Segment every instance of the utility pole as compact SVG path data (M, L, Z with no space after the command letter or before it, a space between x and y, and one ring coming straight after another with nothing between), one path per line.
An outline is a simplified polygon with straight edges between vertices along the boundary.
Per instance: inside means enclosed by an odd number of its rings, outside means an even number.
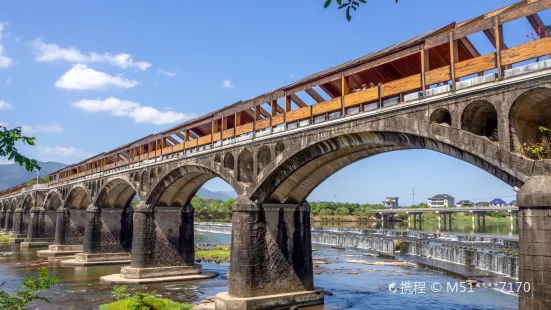
M413 200L412 198L413 202L412 205L415 205L415 189L413 186L412 191L412 192Z

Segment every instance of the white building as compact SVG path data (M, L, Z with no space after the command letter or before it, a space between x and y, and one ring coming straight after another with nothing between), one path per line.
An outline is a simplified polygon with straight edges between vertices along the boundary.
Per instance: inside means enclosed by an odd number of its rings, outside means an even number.
M433 198L428 198L428 206L431 208L438 208L451 207L455 206L454 199L455 198L450 195L446 194L439 194L432 197Z
M386 208L391 209L395 209L399 208L398 203L398 201L399 197L387 197L385 201L382 201L383 204Z

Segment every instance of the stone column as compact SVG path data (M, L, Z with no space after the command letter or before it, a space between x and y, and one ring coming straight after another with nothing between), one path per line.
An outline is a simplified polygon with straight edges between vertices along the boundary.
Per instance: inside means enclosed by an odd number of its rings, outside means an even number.
M519 223L519 239L520 243L519 262L519 282L530 282L530 291L525 293L522 288L519 293L519 309L523 310L536 309L551 309L551 249L549 239L551 235L549 228L551 225L551 176L534 176L527 180L517 195L520 216Z
M310 209L307 203L290 205L265 205L261 208L245 196L239 196L232 206L232 240L229 285L229 296L243 298L303 291L310 291L314 289L311 245L310 218Z
M153 265L155 244L155 214L153 209L148 207L141 201L134 209L133 214L133 232L131 262L131 268L146 268Z
M27 239L38 238L39 236L39 220L41 210L37 208L33 208L29 211L30 213L30 218L28 226L27 235Z
M66 235L69 218L69 209L67 209L62 206L57 209L55 235L54 245L65 245L66 243Z
M216 310L243 309L263 309L272 308L277 305L282 309L322 304L324 299L323 289L314 288L311 240L310 213L310 207L306 202L299 204L270 204L266 203L260 206L244 195L240 195L232 206L232 236L230 269L228 279L229 292L217 294L216 305Z
M96 253L99 249L101 245L101 208L91 205L86 209L86 217L84 237L83 252L87 254L92 253Z
M189 204L183 208L180 229L179 248L178 246L179 253L183 260L184 264L190 266L195 265L195 256L194 233L194 211L192 206Z
M3 208L1 211L0 209L0 231L5 231L5 222L6 212Z
M452 214L450 214L452 213L448 214L449 228L451 231L452 223Z
M23 217L23 210L20 208L19 208L15 210L13 214L13 220L12 229L16 236L20 234L21 234Z
M13 231L13 216L14 212L12 210L8 210L7 212L6 210L6 214L4 227L6 232L9 233Z

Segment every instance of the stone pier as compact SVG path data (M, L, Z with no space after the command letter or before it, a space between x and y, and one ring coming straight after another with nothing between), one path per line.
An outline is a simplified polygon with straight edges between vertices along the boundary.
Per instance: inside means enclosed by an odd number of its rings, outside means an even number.
M72 256L83 251L83 236L85 228L85 212L82 210L73 210L61 206L56 210L54 240L54 244L49 246L48 250L37 251L37 255L41 257L65 257Z
M260 207L245 196L239 196L232 206L232 241L229 280L229 292L216 295L216 310L243 309L261 309L302 307L324 303L323 289L314 287L310 224L310 209L308 203L296 204L264 204Z
M134 209L132 251L130 266L120 268L122 273L101 277L101 281L109 283L149 283L203 279L213 277L218 273L210 272L202 272L202 266L195 263L193 207L189 204L183 207L153 208L141 203Z
M551 176L533 176L523 186L517 195L520 216L519 223L519 238L520 242L519 263L519 282L530 282L530 290L527 292L521 289L519 293L519 310L544 309L551 309L551 249L549 241L551 237Z
M30 213L28 226L27 235L23 242L21 244L21 248L44 247L51 245L54 241L54 227L53 222L55 222L55 218L56 215L55 211L51 211L46 214L46 210L41 207L36 208L32 208L29 212ZM52 220L51 215L54 219Z

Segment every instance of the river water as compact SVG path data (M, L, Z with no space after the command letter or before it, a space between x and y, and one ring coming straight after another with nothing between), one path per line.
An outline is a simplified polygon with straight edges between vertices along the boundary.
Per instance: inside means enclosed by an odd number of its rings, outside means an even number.
M322 264L316 269L320 273L315 275L315 284L332 293L332 296L326 296L324 307L310 307L311 310L326 309L403 309L406 304L408 309L518 309L518 296L502 293L499 289L475 288L470 292L447 292L448 282L451 288L460 280L421 268L368 265L343 262L347 260L385 261L384 259L363 256L364 251L349 249L333 249L327 246L314 245L314 259L326 258L330 264ZM111 301L110 292L112 286L98 282L100 276L119 272L121 266L81 267L62 267L49 265L52 276L59 277L62 282L45 294L51 299L51 304L37 303L28 309L97 309L99 304ZM190 282L179 282L148 285L130 286L130 289L155 290L161 295L178 301L196 303L209 296L227 290L227 278L228 264L205 264L203 269L217 271L220 275L213 279ZM0 282L3 290L13 291L25 276L35 274L40 261L36 256L35 251L17 253L14 257L0 259ZM230 244L230 235L204 232L196 232L196 243ZM388 286L392 283L396 283L396 293L391 293ZM432 290L434 284L435 291L442 284L442 288L438 293Z

